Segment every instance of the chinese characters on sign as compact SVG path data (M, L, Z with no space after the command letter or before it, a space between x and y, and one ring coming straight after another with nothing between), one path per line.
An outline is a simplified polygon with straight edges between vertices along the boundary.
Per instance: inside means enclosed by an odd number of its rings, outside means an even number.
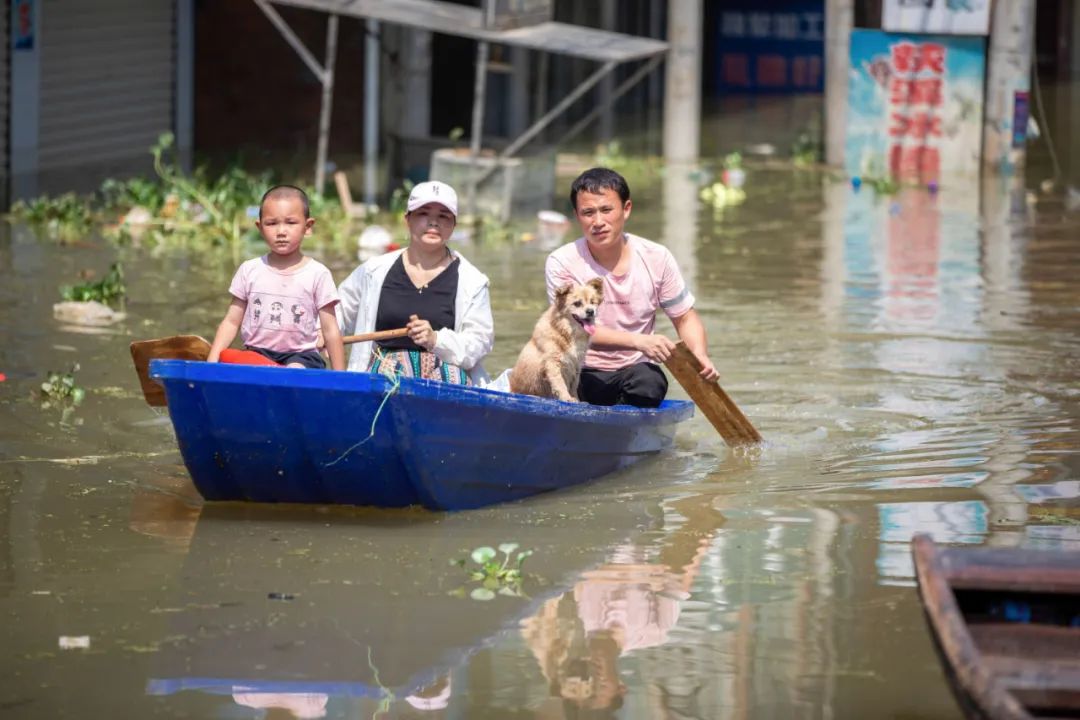
M34 5L33 0L12 0L12 49L17 50L31 50L34 46Z
M872 177L892 176L902 180L944 184L978 177L981 149L986 39L981 37L885 33L877 30L855 29L851 35L848 123L844 149L846 170L851 176Z
M759 0L745 3L747 9L728 9L719 14L719 27L717 87L720 91L751 92L817 92L823 89L824 14L821 1L796 3Z
M939 180L941 162L939 145L942 135L942 121L941 114L946 53L945 47L934 42L919 43L904 41L892 45L889 78L889 135L888 168L891 175L903 179L917 179L926 182Z

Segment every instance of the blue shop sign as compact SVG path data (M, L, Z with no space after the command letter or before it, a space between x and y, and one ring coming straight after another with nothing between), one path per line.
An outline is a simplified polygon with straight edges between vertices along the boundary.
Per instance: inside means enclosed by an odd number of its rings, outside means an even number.
M825 14L823 0L739 0L727 3L718 16L716 64L716 89L722 93L773 93L824 92L824 48Z

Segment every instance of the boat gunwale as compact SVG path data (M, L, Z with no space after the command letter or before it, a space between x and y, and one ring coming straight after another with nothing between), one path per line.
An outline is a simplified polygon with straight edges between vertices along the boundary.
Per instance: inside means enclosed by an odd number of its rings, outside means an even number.
M659 408L640 408L629 406L599 406L517 394L486 388L464 386L417 378L401 378L395 394L465 406L492 408L567 421L601 422L612 425L661 425L678 423L690 418L694 412L693 402L685 400L665 400ZM155 359L150 362L150 377L155 380L173 380L240 385L245 384L296 389L385 394L393 388L394 382L385 376L373 373L254 366L167 359Z

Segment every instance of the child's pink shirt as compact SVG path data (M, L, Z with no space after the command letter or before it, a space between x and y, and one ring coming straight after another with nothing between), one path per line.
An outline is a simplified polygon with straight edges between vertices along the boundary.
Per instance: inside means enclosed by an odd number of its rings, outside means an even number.
M278 270L269 265L266 255L243 262L236 273L229 288L230 294L247 304L241 327L241 337L245 346L284 352L303 352L316 350L319 310L336 304L339 300L331 273L324 265L310 258L299 267L289 271Z
M630 264L625 274L618 276L598 264L592 256L584 237L556 250L549 255L545 269L549 302L553 302L556 289L567 283L581 284L599 276L603 282L603 301L597 311L597 326L650 335L654 331L656 311L662 308L670 318L677 318L692 309L695 300L685 283L672 253L660 244L626 233L626 238L631 254ZM646 360L642 352L633 350L595 349L589 348L585 360L585 367L606 371L615 370Z

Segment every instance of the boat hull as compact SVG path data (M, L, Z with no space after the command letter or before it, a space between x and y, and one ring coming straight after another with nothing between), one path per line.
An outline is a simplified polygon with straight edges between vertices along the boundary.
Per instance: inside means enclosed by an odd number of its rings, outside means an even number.
M975 720L1029 720L1034 717L1080 718L1080 553L1041 551L1012 548L945 548L936 546L929 536L919 535L913 539L913 555L920 597L929 629L950 685L966 717Z
M671 446L677 424L693 415L692 403L668 400L658 409L604 408L407 378L395 383L381 375L217 364L154 359L150 376L163 384L181 453L198 491L208 500L239 500L399 507L416 504L439 510L467 509L512 500L598 478Z

